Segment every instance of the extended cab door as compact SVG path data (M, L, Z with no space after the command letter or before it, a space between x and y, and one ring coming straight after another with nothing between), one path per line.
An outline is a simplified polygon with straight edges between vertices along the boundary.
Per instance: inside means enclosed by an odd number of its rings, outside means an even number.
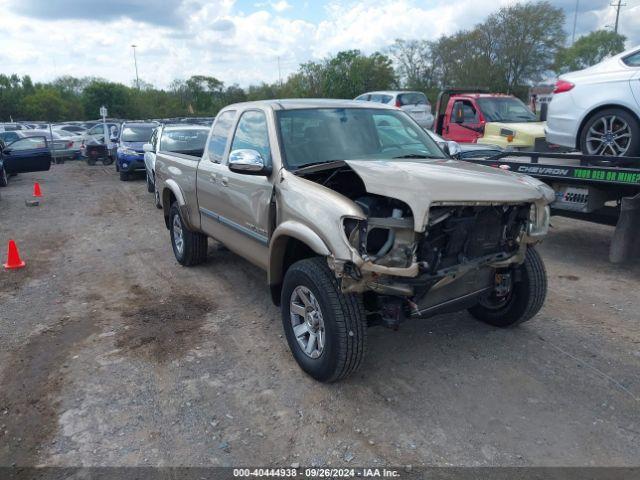
M480 136L482 136L480 115L475 103L468 99L451 98L447 107L445 124L442 135L445 139L455 141L459 143L475 143Z
M6 146L2 153L4 167L7 173L22 173L29 172L46 171L50 169L52 157L48 144L45 137L35 136L20 139Z
M269 142L269 128L265 112L258 110L248 110L242 112L237 122L230 146L226 145L224 160L220 163L202 160L204 164L198 173L198 198L203 228L211 228L211 235L222 242L230 249L244 256L255 264L265 269L268 265L268 220L270 203L273 187L269 177L262 175L255 175L233 172L228 168L227 161L230 152L239 149L250 149L258 151L269 165L271 161L271 148ZM208 144L219 141L218 136L224 128L216 129L217 121Z

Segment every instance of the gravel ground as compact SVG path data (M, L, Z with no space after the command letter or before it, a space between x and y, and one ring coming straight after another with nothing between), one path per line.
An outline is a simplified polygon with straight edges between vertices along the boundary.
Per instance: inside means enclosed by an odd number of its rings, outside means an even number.
M640 266L611 266L606 261L611 228L554 217L552 233L540 248L548 267L550 290L545 307L535 319L513 330L498 330L475 321L465 312L404 324L399 331L371 328L368 356L362 369L348 380L332 385L318 384L300 372L287 348L277 310L270 302L265 273L211 242L208 263L188 270L175 262L165 226L143 181L119 182L113 168L76 163L53 166L50 172L19 175L0 191L0 251L4 259L8 239L15 238L28 268L0 274L0 465L104 466L127 465L191 466L264 464L293 465L541 465L545 466L638 465L640 457L640 328ZM40 207L26 207L34 181L40 181L44 195Z

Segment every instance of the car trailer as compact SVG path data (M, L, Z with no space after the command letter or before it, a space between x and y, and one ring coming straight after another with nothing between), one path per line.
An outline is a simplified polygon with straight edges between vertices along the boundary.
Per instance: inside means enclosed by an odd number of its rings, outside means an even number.
M506 151L491 157L482 159L468 159L464 161L496 167L532 176L548 184L556 193L556 199L551 205L552 215L564 216L616 227L610 246L609 259L612 263L620 263L640 258L640 158L584 155L575 153L521 152Z

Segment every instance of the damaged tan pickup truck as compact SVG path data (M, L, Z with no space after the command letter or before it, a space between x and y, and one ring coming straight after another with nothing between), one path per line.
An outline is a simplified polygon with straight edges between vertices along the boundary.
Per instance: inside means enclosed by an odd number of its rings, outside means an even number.
M547 235L552 189L530 177L450 159L408 115L394 107L341 100L277 100L230 105L221 111L215 120L202 158L159 151L156 162L156 196L163 209L177 262L188 267L206 261L209 236L266 271L273 301L281 307L284 330L293 355L303 370L319 381L336 381L355 371L364 359L367 326L381 324L395 329L404 320L466 309L477 319L499 327L507 327L530 319L540 310L546 295L546 275L543 262L533 245Z

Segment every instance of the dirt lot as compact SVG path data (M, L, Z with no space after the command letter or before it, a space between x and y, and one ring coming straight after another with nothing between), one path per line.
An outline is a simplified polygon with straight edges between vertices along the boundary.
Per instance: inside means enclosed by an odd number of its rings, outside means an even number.
M265 273L211 242L208 263L189 270L176 264L162 218L142 180L120 183L112 167L90 167L79 163L54 166L50 172L19 175L0 191L0 251L4 259L8 239L15 238L28 267L22 271L0 272L0 465L245 465L249 464L354 465L638 465L640 454L640 266L612 267L606 260L611 228L555 218L550 238L540 247L548 267L550 290L546 306L534 320L512 331L490 328L461 313L403 325L399 332L371 328L368 357L359 374L337 385L321 385L299 371L284 340L278 311L270 302ZM26 207L34 179L41 181L44 197L40 207Z

